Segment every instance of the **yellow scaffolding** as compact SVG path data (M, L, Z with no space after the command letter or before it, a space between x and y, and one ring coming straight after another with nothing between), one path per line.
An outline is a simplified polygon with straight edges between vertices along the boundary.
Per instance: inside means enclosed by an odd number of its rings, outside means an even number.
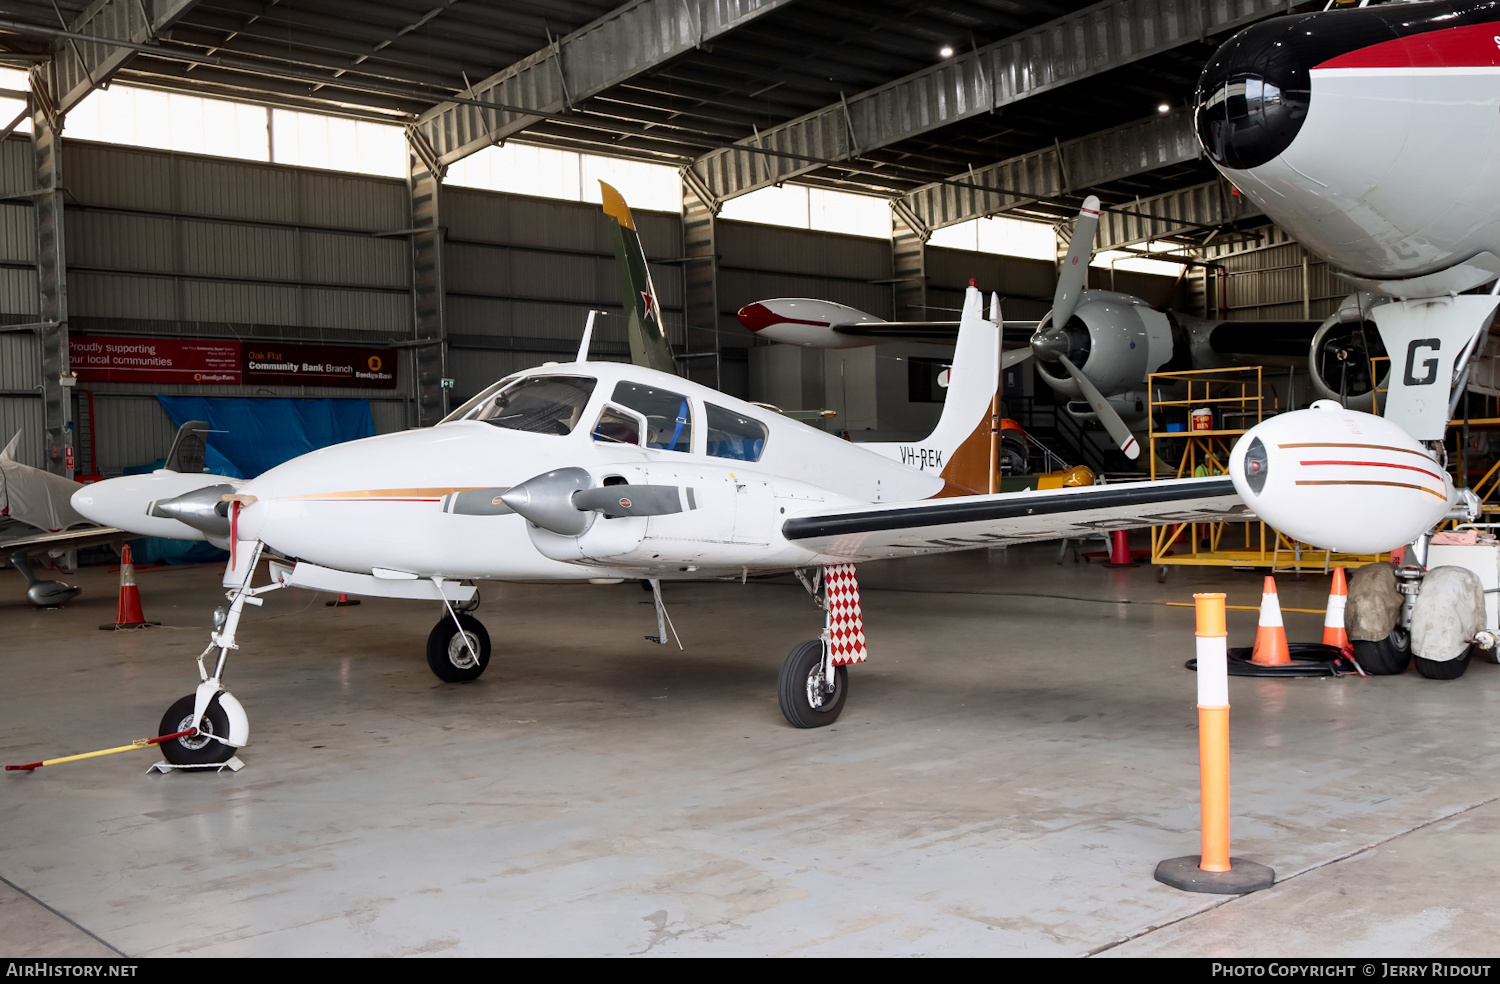
M1238 438L1263 419L1262 370L1259 366L1155 373L1149 376L1151 479L1169 477L1161 466L1171 467L1158 451L1158 446L1183 441L1182 456L1171 477L1179 478L1227 475L1230 451ZM1332 553L1288 538L1259 522L1180 523L1152 529L1152 563L1160 566L1163 580L1168 564L1237 567L1266 567L1274 571L1329 571L1338 566L1357 566L1385 558ZM1211 430L1191 430L1191 411L1205 409L1214 412ZM1184 430L1165 430L1166 426L1180 423ZM1173 393L1174 399L1163 399L1163 390Z

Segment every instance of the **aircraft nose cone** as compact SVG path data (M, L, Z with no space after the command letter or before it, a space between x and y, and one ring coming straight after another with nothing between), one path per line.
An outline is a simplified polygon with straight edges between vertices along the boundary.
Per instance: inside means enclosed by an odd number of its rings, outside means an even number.
M1216 165L1233 170L1249 170L1273 160L1291 145L1306 118L1311 94L1310 68L1326 58L1324 38L1327 29L1317 24L1312 16L1276 18L1244 30L1225 43L1204 68L1195 96L1195 128L1206 154Z

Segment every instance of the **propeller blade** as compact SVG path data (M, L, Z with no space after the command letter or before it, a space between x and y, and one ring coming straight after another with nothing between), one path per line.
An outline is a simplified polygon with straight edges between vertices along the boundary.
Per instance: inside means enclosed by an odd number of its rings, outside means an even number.
M1034 353L1030 347L1024 347L1010 350L1003 353L1001 359L1001 369L1007 369L1031 357Z
M1052 324L1056 329L1065 326L1073 314L1084 286L1089 262L1092 255L1095 235L1099 220L1100 200L1092 195L1086 198L1080 210L1068 251L1059 275L1054 297L1052 316Z
M593 488L575 492L572 497L572 504L576 509L601 511L610 515L639 517L675 514L683 511L682 496L677 485L616 485Z
M1094 409L1104 427L1126 456L1133 460L1141 454L1139 445L1130 429L1089 378L1064 355L1059 355L1058 360L1073 379L1077 382L1085 397Z

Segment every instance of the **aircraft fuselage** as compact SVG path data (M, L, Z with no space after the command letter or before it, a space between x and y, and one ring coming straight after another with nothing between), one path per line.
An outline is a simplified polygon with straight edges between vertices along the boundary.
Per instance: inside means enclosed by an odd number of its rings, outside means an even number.
M1206 151L1220 171L1298 241L1368 286L1399 296L1430 296L1472 288L1500 273L1500 93L1500 4L1492 0L1441 0L1328 11L1270 19L1238 33L1218 51L1202 75L1197 97L1197 129Z

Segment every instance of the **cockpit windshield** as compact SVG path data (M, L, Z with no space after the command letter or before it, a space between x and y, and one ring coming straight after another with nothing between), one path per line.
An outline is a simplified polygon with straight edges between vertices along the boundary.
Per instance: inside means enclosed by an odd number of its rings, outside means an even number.
M573 431L597 383L593 377L566 375L541 375L523 378L503 388L468 415L467 419L480 420L498 427L543 434L566 435Z

